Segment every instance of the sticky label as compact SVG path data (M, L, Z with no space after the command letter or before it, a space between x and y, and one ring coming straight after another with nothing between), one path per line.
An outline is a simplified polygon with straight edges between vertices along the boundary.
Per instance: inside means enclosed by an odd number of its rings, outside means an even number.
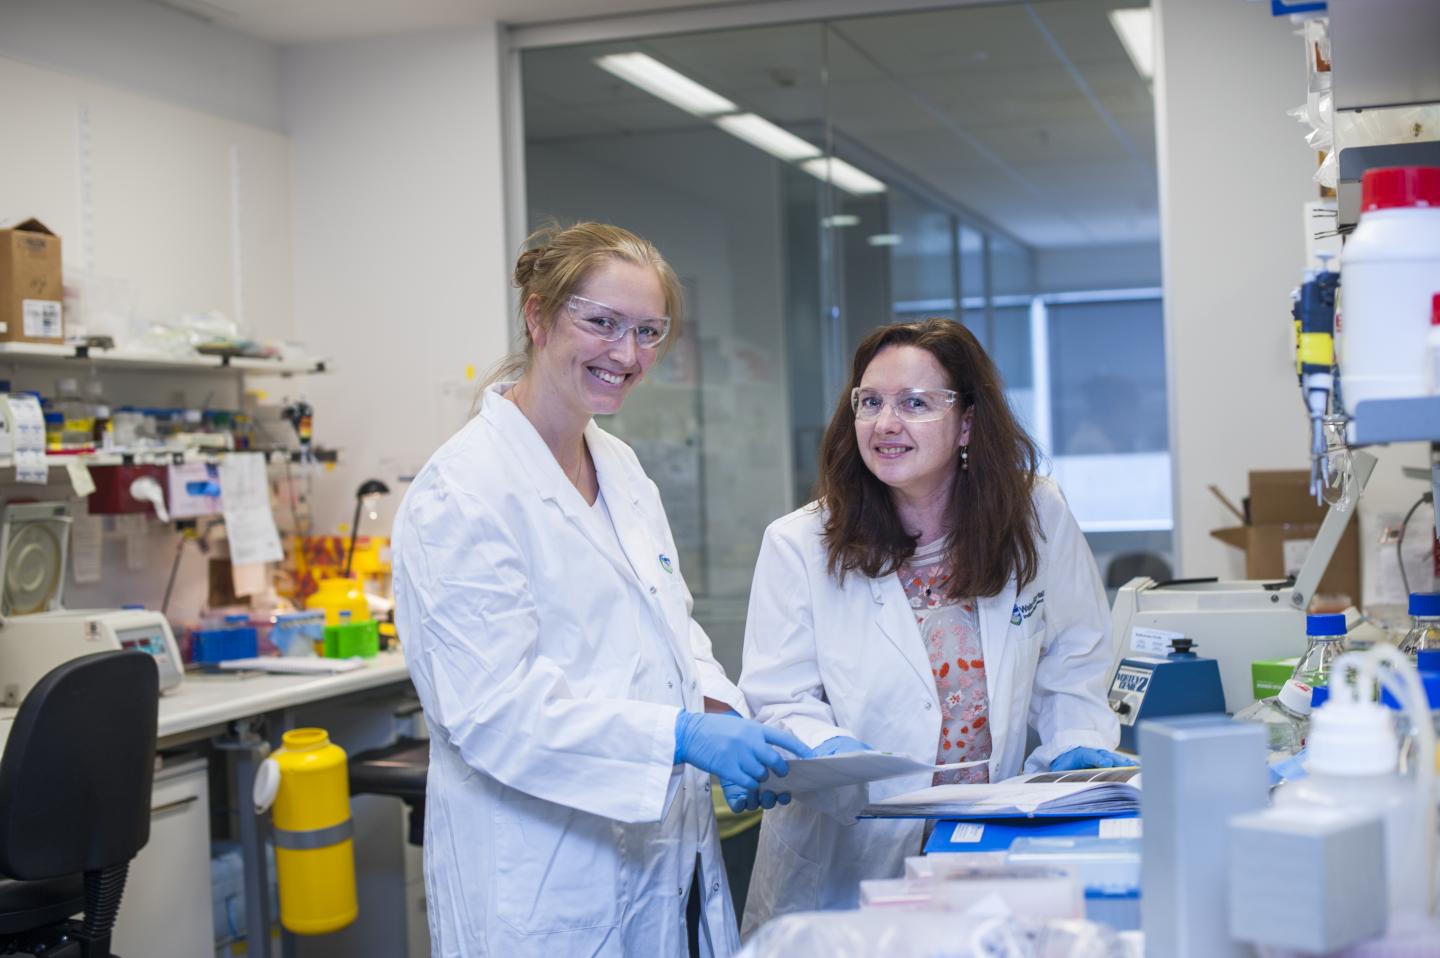
M58 338L62 336L62 305L59 301L26 299L22 301L23 331L25 336L39 338Z
M1171 643L1172 639L1185 638L1184 633L1158 629L1135 627L1132 632L1131 647L1134 651L1164 658L1171 650Z
M65 465L75 495L80 498L87 497L95 491L96 487L92 476L86 464L79 460L72 460Z
M979 843L983 837L985 826L980 824L962 822L955 825L950 839L952 843Z

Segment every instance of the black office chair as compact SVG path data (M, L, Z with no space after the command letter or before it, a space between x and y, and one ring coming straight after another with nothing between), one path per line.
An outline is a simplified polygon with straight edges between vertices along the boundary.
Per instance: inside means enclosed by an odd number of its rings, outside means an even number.
M45 674L22 702L0 759L0 873L9 878L0 881L0 954L18 950L40 955L111 958L110 943L130 861L148 841L159 693L158 672L153 658L142 651L104 652L74 659ZM83 911L80 922L68 920Z
M349 764L349 778L351 795L372 794L388 795L402 799L410 809L408 836L409 844L423 846L426 784L428 773L429 741L402 737L391 745L362 752L352 757Z

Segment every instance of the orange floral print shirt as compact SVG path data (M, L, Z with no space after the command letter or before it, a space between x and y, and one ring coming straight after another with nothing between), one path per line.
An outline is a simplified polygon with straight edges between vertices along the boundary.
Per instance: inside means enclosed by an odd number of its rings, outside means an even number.
M942 726L937 751L937 763L951 763L989 759L992 751L985 672L976 605L973 599L951 600L944 592L950 576L944 564L944 539L921 548L897 572L912 609L930 661L941 709ZM988 766L978 766L935 774L932 784L988 783Z

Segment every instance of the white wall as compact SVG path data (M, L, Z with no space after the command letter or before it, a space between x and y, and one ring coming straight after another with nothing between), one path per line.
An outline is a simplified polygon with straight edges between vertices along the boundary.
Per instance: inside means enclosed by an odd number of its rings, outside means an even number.
M1245 494L1249 469L1308 468L1308 424L1296 391L1288 295L1306 268L1301 204L1315 197L1313 152L1303 143L1302 129L1284 114L1304 99L1303 48L1287 19L1274 19L1262 5L1208 0L1154 0L1160 42L1156 86L1171 441L1175 461L1177 554L1180 575L1242 575L1241 553L1209 537L1209 530L1232 524L1231 517L1206 488L1215 482L1234 499ZM1381 461L1361 506L1362 556L1367 582L1376 574L1381 517L1405 511L1423 487L1400 476L1400 466L1426 464L1423 446L1408 444L1375 450ZM1410 532L1424 528L1418 517Z
M281 57L285 123L293 148L296 313L301 336L334 358L335 373L303 383L316 409L316 436L341 449L340 467L321 477L316 496L317 532L351 521L354 489L367 477L379 477L395 490L370 531L386 531L404 488L395 486L398 475L415 470L464 420L476 383L464 380L467 363L481 370L504 354L508 327L508 264L514 261L504 233L498 38L495 26L440 33L286 48Z
M50 68L140 94L185 105L210 114L278 131L281 122L278 46L229 31L151 0L4 0L0 5L0 55Z

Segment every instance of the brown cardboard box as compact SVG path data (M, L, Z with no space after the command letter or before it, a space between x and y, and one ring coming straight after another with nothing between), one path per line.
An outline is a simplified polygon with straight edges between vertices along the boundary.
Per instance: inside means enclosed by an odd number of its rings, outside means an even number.
M0 231L0 340L63 344L62 305L63 301L61 240L40 222L32 218Z
M1250 492L1243 514L1221 496L1222 501L1245 522L1243 526L1212 530L1211 536L1246 551L1246 578L1279 581L1298 571L1324 518L1326 509L1317 505L1308 490L1309 472L1300 470L1252 471L1249 475ZM1352 517L1320 582L1317 593L1345 595L1357 607L1361 601L1358 522Z

